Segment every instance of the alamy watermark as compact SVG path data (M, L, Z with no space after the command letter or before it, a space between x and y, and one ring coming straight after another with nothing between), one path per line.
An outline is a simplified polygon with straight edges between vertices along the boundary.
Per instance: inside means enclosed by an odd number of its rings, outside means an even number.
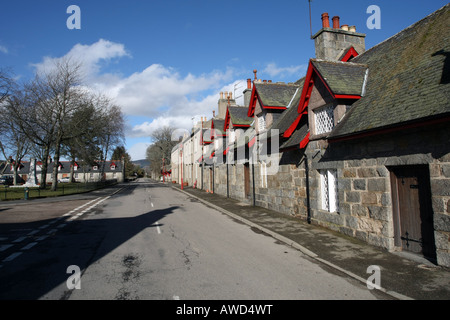
M69 5L71 6L67 7L66 13L71 15L67 18L66 25L69 30L77 29L81 29L81 10L79 6L75 5Z
M67 279L66 284L68 289L70 290L77 289L81 289L81 271L78 265L71 265L67 268L66 273L72 275Z
M379 6L375 5L371 5L367 8L366 12L367 14L371 14L367 20L366 23L367 28L371 30L374 29L381 29L381 10Z
M367 269L366 273L370 273L371 275L366 281L367 288L370 290L377 289L381 289L381 270L379 266L375 265L370 265Z

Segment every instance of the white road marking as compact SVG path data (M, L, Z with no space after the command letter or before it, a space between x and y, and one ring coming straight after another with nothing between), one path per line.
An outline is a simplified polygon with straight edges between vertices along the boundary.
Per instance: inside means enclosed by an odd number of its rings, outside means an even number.
M25 236L20 237L13 241L13 243L20 243L28 237L34 235L39 232L65 217L70 216L74 213L83 208L91 204L89 207L68 219L67 221L71 221L76 219L99 204L110 198L113 195L121 191L124 188L121 188L113 193L113 194L102 199L101 197L96 198L72 210L53 220L47 224L42 226L37 229L31 231ZM27 250L33 247L41 241L45 239L50 235L55 233L60 229L66 226L68 223L63 223L48 231L46 235L38 237L35 241L28 244L21 249L21 251L13 253L3 260L2 262L8 262L13 260L19 256L23 253L22 251ZM5 244L0 246L0 252L4 251L12 247L15 244ZM7 238L0 238L3 240L7 240ZM0 268L4 266L0 263ZM158 228L158 233L160 233L159 226ZM92 204L93 202L97 203Z
M41 241L47 238L49 236L47 235L42 235L44 236L41 236L35 240L40 241Z
M180 300L179 296L174 295L173 298L175 300Z
M14 259L22 254L22 252L16 252L12 254L3 260L3 262L8 262L14 260Z
M156 222L156 226L158 234L161 234L161 229L159 227L159 222Z
M4 251L13 246L13 244L8 244L0 246L0 252Z
M19 243L26 239L28 237L24 236L23 237L17 238L17 239L12 242L14 243Z
M30 243L21 249L22 250L27 250L31 248L37 244L39 242L32 242Z
M151 207L154 207L154 205L152 201L151 203Z
M55 229L51 229L51 230L47 232L47 235L49 235L57 232L57 229L53 228Z

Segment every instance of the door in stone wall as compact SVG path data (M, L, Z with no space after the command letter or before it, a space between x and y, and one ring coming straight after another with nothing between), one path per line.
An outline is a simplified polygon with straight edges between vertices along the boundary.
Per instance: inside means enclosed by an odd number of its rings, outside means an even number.
M431 203L430 180L428 166L401 166L391 168L391 179L393 202L393 208L396 245L404 250L422 254L428 258L435 259L436 254L435 249L435 245L433 219L433 215Z
M245 163L244 166L244 187L245 197L247 200L250 196L250 170L249 163Z

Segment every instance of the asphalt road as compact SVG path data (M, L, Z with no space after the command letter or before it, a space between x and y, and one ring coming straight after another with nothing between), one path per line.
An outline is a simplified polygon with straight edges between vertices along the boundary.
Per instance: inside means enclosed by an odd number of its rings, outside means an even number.
M18 205L0 205L0 299L147 300L255 300L346 299L353 300L386 298L358 282L321 265L294 249L201 203L197 200L161 184L142 179L140 181L81 198L37 202Z

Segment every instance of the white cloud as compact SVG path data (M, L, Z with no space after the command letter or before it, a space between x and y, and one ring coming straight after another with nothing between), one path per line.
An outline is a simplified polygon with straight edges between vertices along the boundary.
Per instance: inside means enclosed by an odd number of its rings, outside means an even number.
M36 64L32 64L36 69L36 73L50 72L55 67L55 63L63 59L69 59L82 64L82 73L86 80L90 82L100 75L99 74L101 67L101 63L108 62L115 58L119 58L127 56L131 56L125 49L125 45L101 39L98 42L88 45L76 44L67 54L62 57L54 58L56 57L44 57L42 62ZM107 78L104 74L101 78Z
M0 44L0 52L5 53L3 54L7 54L9 52L7 48L8 47L2 46Z
M102 83L98 88L107 91L123 109L126 114L133 115L141 115L151 117L156 117L163 112L168 112L172 115L189 112L204 112L208 103L211 108L211 98L204 94L211 90L218 90L223 83L232 79L232 70L227 70L224 72L218 71L214 71L208 74L203 74L198 76L191 74L182 77L175 69L158 64L152 64L144 70L133 74L127 78L117 79L106 88Z
M299 71L306 70L306 65L301 65L285 67L279 67L274 63L269 63L262 72L267 74L272 77L279 77L293 75L299 74L299 79L301 76Z
M121 107L124 114L133 118L133 122L128 122L125 134L130 141L139 138L149 138L154 131L165 126L170 126L176 129L190 130L194 124L202 117L212 118L214 109L218 113L217 106L220 91L233 92L234 96L241 96L246 86L246 80L240 80L234 81L236 71L230 68L223 70L214 70L208 73L198 75L192 74L183 75L172 67L159 64L153 64L128 76L119 74L105 73L105 63L125 57L131 57L123 44L101 39L95 43L88 45L76 44L63 58L45 57L41 62L33 65L37 72L50 71L58 59L69 58L82 62L85 75L86 85L96 91L101 92L109 96ZM144 142L130 146L130 151L136 154L133 159L142 158L142 150L147 149ZM243 97L237 100L238 104L243 104Z
M133 161L138 160L145 159L146 157L146 151L150 143L142 142L138 142L127 148L127 151Z

